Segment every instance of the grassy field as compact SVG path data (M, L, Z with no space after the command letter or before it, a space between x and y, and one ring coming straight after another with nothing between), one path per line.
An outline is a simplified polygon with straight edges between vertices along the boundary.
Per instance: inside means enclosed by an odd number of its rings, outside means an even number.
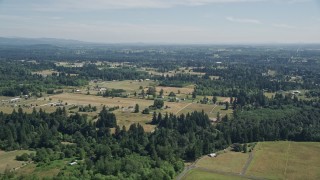
M247 175L250 175L264 177L271 179L320 179L320 143L298 142L264 142L262 143L258 143L255 149L255 156L253 161L248 170Z
M253 159L246 172L245 176L256 177L270 179L320 179L320 143L306 142L298 142L281 141L277 142L258 142L254 149ZM228 173L230 172L239 174L247 161L250 153L239 153L228 151L224 153L220 153L217 157L213 158L206 156L201 159L196 163L196 167L216 171ZM194 169L187 174L187 175L184 179L231 179L235 179L239 177L232 177L219 175L205 171L201 171L198 169Z
M238 177L239 176L225 175L217 174L204 171L196 169L189 171L185 177L184 176L183 180L216 180L246 180L246 178Z
M155 127L147 123L151 121L152 116L152 112L148 115L144 115L140 113L132 113L133 108L129 108L135 106L135 104L139 104L140 110L141 111L146 108L153 104L153 100L140 99L130 98L107 98L99 96L78 94L70 93L63 93L65 94L60 94L52 96L51 95L52 101L62 101L65 103L76 105L86 105L90 104L97 107L97 112L93 113L84 113L92 116L96 115L101 110L104 105L110 107L119 106L120 109L113 111L116 115L118 123L120 126L124 125L128 127L133 123L139 123L143 125L146 131L151 132ZM159 110L156 112L169 113L174 113L174 114L184 108L188 103L184 102L176 103L178 102L165 102L164 105L170 107L167 109Z
M38 110L41 108L45 111L47 112L51 112L55 111L56 108L48 104L50 103L54 103L54 101L50 101L48 97L37 98L33 97L32 97L28 99L21 98L21 100L17 102L13 103L11 103L7 102L11 99L13 99L13 97L6 97L0 96L0 101L5 100L5 102L1 102L0 107L0 111L4 112L5 113L12 113L13 109L18 110L19 106L25 111L23 112L31 113L34 107Z
M206 73L196 72L194 72L192 67L189 67L189 69L186 69L186 67L181 67L178 69L174 70L162 73L163 72L157 72L155 68L142 68L139 70L147 72L152 75L155 75L162 76L162 75L171 77L176 75L179 74L186 74L202 76Z
M56 66L69 67L83 67L84 63L84 62L75 63L63 62L59 62L55 63Z
M11 113L14 109L17 111L19 107L23 107L24 112L31 113L35 107L37 110L41 109L49 113L55 111L57 107L51 104L53 103L62 102L67 109L74 106L85 106L90 104L97 107L97 112L82 112L79 114L87 114L90 119L95 119L96 115L100 112L103 106L112 107L119 106L120 108L114 111L116 115L119 125L128 127L133 123L139 123L143 125L146 131L152 131L155 127L147 123L152 119L152 111L148 116L141 113L132 113L134 105L138 104L140 108L140 112L146 108L153 104L153 100L134 98L136 97L125 98L115 97L115 98L92 95L88 95L80 93L67 93L65 90L65 93L52 95L50 96L39 98L22 99L18 102L14 103L4 102L0 103L0 111L7 113ZM232 110L224 111L224 105L218 106L207 104L196 103L197 99L195 101L189 100L178 102L171 102L165 101L164 106L168 106L168 108L156 111L162 113L185 114L189 112L205 110L203 111L208 114L210 118L216 118L219 111L222 117L227 114L232 114ZM150 85L151 82L143 81L145 82L129 81L116 81L111 83L110 84L112 88L124 88L129 91L129 90L139 89L140 85ZM177 93L180 89L180 95L183 96L188 94L193 91L193 86L189 86L184 88L164 87L157 87L157 90L164 89L165 95L170 93L171 91ZM218 97L218 102L225 101L226 97ZM0 100L8 100L8 97L0 97ZM72 112L77 112L78 108L72 110ZM199 96L198 98L202 99L203 97Z
M131 80L126 80L124 81L108 81L93 83L95 82L90 82L89 86L94 87L98 86L98 87L102 88L115 89L123 89L128 93L140 92L141 90L139 89L141 85L144 88L151 86L156 85L156 82L149 80L151 81L141 81L143 82ZM90 91L90 93L95 94L98 92Z
M207 156L203 157L202 159L197 162L196 166L208 169L216 170L225 172L240 173L249 156L249 154L248 153L244 153L228 151L226 153L222 153L218 155L218 156L214 158Z
M2 173L7 169L5 168L13 169L19 167L20 167L25 163L21 161L16 161L15 159L17 155L21 155L25 153L30 153L33 151L22 150L19 150L15 151L9 151L11 152L0 151L0 173Z
M56 160L51 162L47 164L44 164L40 166L38 166L35 164L29 164L26 166L18 170L17 173L18 175L27 176L31 174L40 179L46 178L49 177L53 177L57 176L61 169L65 168L65 172L66 171L69 169L76 168L73 166L67 165L73 160L71 159L65 159L63 160Z
M309 98L305 96L307 95L305 95L307 91L308 90L302 89L298 89L299 92L300 90L300 94L297 95L298 99L301 100L299 99L303 100L307 100L318 99L316 98ZM268 97L269 98L270 98L274 97L276 93L272 93L266 92L263 94ZM283 95L288 94L290 94L294 91L292 90L288 91L284 91L283 94Z
M159 93L162 88L164 92L164 96L170 95L169 94L170 92L174 92L177 96L182 95L189 95L193 92L194 88L194 86L192 85L184 87L181 88L175 87L168 87L158 86L156 87L156 91ZM178 91L180 91L180 94L178 94Z
M220 113L221 117L225 116L227 113L230 116L232 113L232 109L226 110L224 105L222 106L218 105L216 106L212 104L206 104L196 103L192 103L192 104L188 106L178 113L181 114L185 114L189 112L198 111L202 111L202 110L206 113L207 113L210 118L216 118L218 112Z
M58 71L50 70L44 70L42 71L38 71L32 72L32 74L36 74L41 75L45 77L49 75L50 76L54 73L60 73Z

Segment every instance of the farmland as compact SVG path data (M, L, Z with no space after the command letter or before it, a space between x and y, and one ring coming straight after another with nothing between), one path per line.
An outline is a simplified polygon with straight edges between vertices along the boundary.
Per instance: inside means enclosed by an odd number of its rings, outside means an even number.
M140 86L143 87L151 86L156 85L156 82L150 81L137 81L126 80L122 81L106 81L90 82L89 85L92 88L97 87L101 87L111 89L122 89L126 91L128 93L133 93L139 90Z
M249 153L243 153L228 151L219 152L217 157L213 158L205 156L198 160L193 169L187 173L183 179L192 179L195 177L201 177L200 179L243 179L255 177L265 179L320 179L320 159L314 157L319 157L320 153L320 144L311 142L300 142L281 141L277 142L260 142L254 147L253 154L253 158L245 174L240 174L249 158Z
M227 172L240 174L244 165L249 157L249 153L243 153L239 152L227 151L226 153L222 153L217 156L216 158L212 158L208 156L206 156L202 158L196 163L196 167L206 168L207 169L211 169L223 172Z
M15 159L17 155L21 155L25 153L30 153L33 151L21 150L17 150L15 151L11 151L7 152L3 151L0 151L0 174L5 172L6 168L8 170L10 170L22 167L25 162L15 160Z
M198 102L204 97L200 96L193 100L190 99L192 93L194 89L193 85L180 88L176 87L171 87L157 86L157 82L151 81L137 81L125 80L123 81L106 81L90 82L89 87L79 87L80 91L76 92L69 87L64 87L63 93L57 94L45 94L42 98L31 97L26 99L22 98L17 102L13 103L9 103L10 98L6 97L0 97L0 100L4 100L0 106L0 111L7 113L11 113L15 108L16 112L20 106L25 112L30 113L32 112L34 107L37 110L41 109L47 112L54 112L57 108L54 104L61 103L67 109L71 109L73 107L77 107L89 105L98 107L96 112L78 112L81 114L85 114L89 115L89 119L97 120L95 118L101 110L103 106L112 107L119 106L119 109L114 111L119 125L129 128L131 124L136 123L142 124L147 132L149 132L153 130L155 126L149 124L152 117L152 112L149 114L133 113L133 108L137 103L139 106L141 111L146 108L147 108L153 104L153 99L141 98L135 97L133 93L141 91L141 86L146 92L149 87L155 87L157 94L163 89L163 93L165 102L164 106L168 108L156 110L157 112L166 113L171 113L179 115L195 111L203 111L208 114L211 119L216 119L218 111L221 117L225 116L227 114L232 114L232 109L224 110L224 105L202 104ZM99 92L99 88L114 89L123 89L126 93L130 94L128 98L120 97L109 97L95 96ZM170 102L165 100L171 91L178 97L185 100L184 101ZM217 97L217 102L222 102L226 100L226 97ZM71 113L77 112L77 109L73 109ZM88 88L90 93L88 95L87 93ZM212 99L212 96L208 96L209 99Z
M148 107L153 104L153 101L151 100L132 98L124 98L118 97L110 98L106 98L99 96L78 94L72 93L66 93L50 96L53 102L61 101L70 105L75 105L77 106L82 105L86 105L90 104L98 107L98 111L102 109L103 106L113 107L119 105L120 109L113 112L117 115L116 116L120 126L124 125L128 127L133 123L139 123L145 126L146 130L151 131L153 126L147 124L152 119L152 113L146 115L139 113L132 113L135 104L139 104L141 110ZM165 102L164 106L168 106L169 108L161 110L156 110L159 112L166 113L166 112L175 114L177 113L181 114L196 111L200 111L205 110L203 111L211 115L208 116L215 118L217 114L214 112L210 113L214 106L212 105L205 105L197 103L179 102Z
M270 179L320 179L320 158L318 158L320 155L320 143L292 142L279 142L271 143L265 142L263 143L259 143L255 148L255 157L252 162L247 172L248 175L263 177Z
M37 166L36 164L29 164L18 170L17 173L18 174L23 177L28 175L31 174L42 179L50 177L54 177L58 175L58 174L62 168L70 170L71 170L75 167L70 166L68 163L69 163L73 160L67 158L63 160L56 160L54 161L41 166Z
M0 146L2 158L0 162L4 169L21 167L10 173L1 174L0 179L10 176L16 179L76 179L80 177L84 179L226 179L319 179L319 145L320 137L320 128L319 53L303 47L297 53L297 46L287 47L213 46L209 45L193 46L162 46L109 45L52 47L40 46L44 49L19 47L19 51L1 49L0 84ZM17 159L28 161L25 166L14 160L16 153L25 150L36 152L30 156L24 155ZM6 162L13 166L7 168Z
M187 176L182 179L185 180L192 180L196 179L199 180L247 180L247 178L243 177L236 176L230 175L218 174L210 172L204 171L206 170L202 170L194 169L196 170L191 170L187 175Z

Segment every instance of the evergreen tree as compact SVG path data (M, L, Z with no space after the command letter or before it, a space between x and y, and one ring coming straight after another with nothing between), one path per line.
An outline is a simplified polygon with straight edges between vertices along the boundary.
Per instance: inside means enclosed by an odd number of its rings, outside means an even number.
M136 103L134 113L138 113L139 111L139 105L137 104Z

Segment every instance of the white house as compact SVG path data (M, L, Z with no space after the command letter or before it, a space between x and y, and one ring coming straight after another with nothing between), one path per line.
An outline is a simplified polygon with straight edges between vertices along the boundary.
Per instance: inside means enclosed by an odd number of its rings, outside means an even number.
M216 153L212 153L207 156L211 157L216 157L218 155Z
M100 88L100 92L104 92L108 89L105 88Z
M68 164L72 166L77 165L77 162L72 162Z

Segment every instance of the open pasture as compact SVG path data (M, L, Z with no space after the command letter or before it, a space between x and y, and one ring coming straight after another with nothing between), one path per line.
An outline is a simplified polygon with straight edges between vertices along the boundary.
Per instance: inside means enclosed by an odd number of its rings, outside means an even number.
M70 62L56 62L55 64L56 66L69 67L83 67L85 63L83 62L72 63Z
M79 165L75 166L71 166L67 164L73 160L69 158L67 158L67 159L51 161L51 162L41 166L37 166L36 164L29 164L25 166L17 171L17 174L23 176L27 176L31 174L32 174L41 179L49 178L57 176L61 169L69 170L73 171L71 170L75 168Z
M253 160L246 174L249 175L263 177L270 179L320 179L320 143L306 142L262 142L257 144L255 148L255 155Z
M10 170L21 167L26 162L20 161L15 160L15 159L17 155L21 155L25 153L31 153L31 151L23 150L17 150L15 151L11 151L7 152L3 151L0 151L0 173L4 173L6 169Z
M194 89L194 86L192 85L184 87L180 88L176 87L170 87L158 86L157 85L156 90L158 94L162 88L164 92L164 96L170 95L168 94L171 92L172 92L176 94L178 96L181 94L187 95L191 95ZM180 94L179 93L180 90Z
M148 81L144 81L146 80L139 82L141 81L129 80L125 80L123 81L106 81L94 83L95 82L90 82L89 86L91 87L95 87L111 89L123 89L128 92L134 93L136 91L137 93L141 91L140 88L141 85L143 88L147 88L145 87L156 85L156 82L150 80Z
M118 123L120 126L124 125L128 127L133 123L139 123L143 125L146 131L151 131L155 128L147 123L151 121L152 116L152 112L148 115L141 114L141 111L146 108L153 104L153 100L140 99L128 98L119 98L117 97L113 98L107 97L109 98L99 96L78 94L70 93L65 93L51 96L52 101L61 101L64 103L75 105L87 105L91 104L92 106L96 106L98 110L94 113L90 113L92 116L97 115L104 105L110 107L118 106L121 108L114 111L117 118ZM183 102L178 103L176 102L165 102L164 105L169 107L167 109L157 110L159 112L166 113L166 112L175 114L185 107L189 103ZM140 113L132 113L134 105L139 104ZM88 112L84 114L89 114Z
M222 117L228 114L229 115L233 114L232 113L232 109L226 110L225 111L225 106L221 105L207 104L196 103L192 103L179 112L179 114L185 114L189 112L197 111L201 112L202 110L206 113L207 113L210 118L216 118L218 112L220 113L220 117Z
M50 70L45 70L41 71L36 71L31 73L34 74L42 75L43 77L50 76L54 73L58 73L56 74L60 73L58 71Z
M1 103L0 106L0 112L7 113L13 113L11 112L15 109L17 112L20 106L22 108L24 112L31 113L33 110L34 107L37 110L41 109L47 112L54 112L56 108L56 107L50 104L54 103L58 103L56 102L50 101L48 97L36 98L32 97L27 99L22 98L19 100L14 102L10 102L10 99L13 99L13 97L9 98L10 97L6 97L0 96Z
M186 174L186 176L181 179L186 180L221 180L247 180L247 178L238 176L223 174L219 174L210 172L203 170L198 169L194 169L190 171Z
M213 158L205 156L196 162L195 168L189 171L183 179L192 179L200 177L196 179L235 179L240 178L269 179L320 179L320 155L320 142L300 142L278 141L276 142L259 142L254 148L252 155L253 159L249 161L249 153L242 153L229 151L229 150L218 152L218 156ZM249 163L247 171L244 171L245 174L241 175L241 173L247 162Z
M202 76L206 73L198 72L194 72L192 67L187 68L185 67L180 67L180 68L173 70L165 72L158 72L156 68L142 68L139 70L147 72L151 75L161 76L164 75L162 76L167 76L171 77L176 75L177 74L186 74Z
M209 169L215 170L223 172L236 173L241 173L242 169L246 162L249 156L249 153L245 153L228 151L227 150L225 154L223 151L216 157L212 157L206 156L202 158L196 163L196 167L204 168Z

